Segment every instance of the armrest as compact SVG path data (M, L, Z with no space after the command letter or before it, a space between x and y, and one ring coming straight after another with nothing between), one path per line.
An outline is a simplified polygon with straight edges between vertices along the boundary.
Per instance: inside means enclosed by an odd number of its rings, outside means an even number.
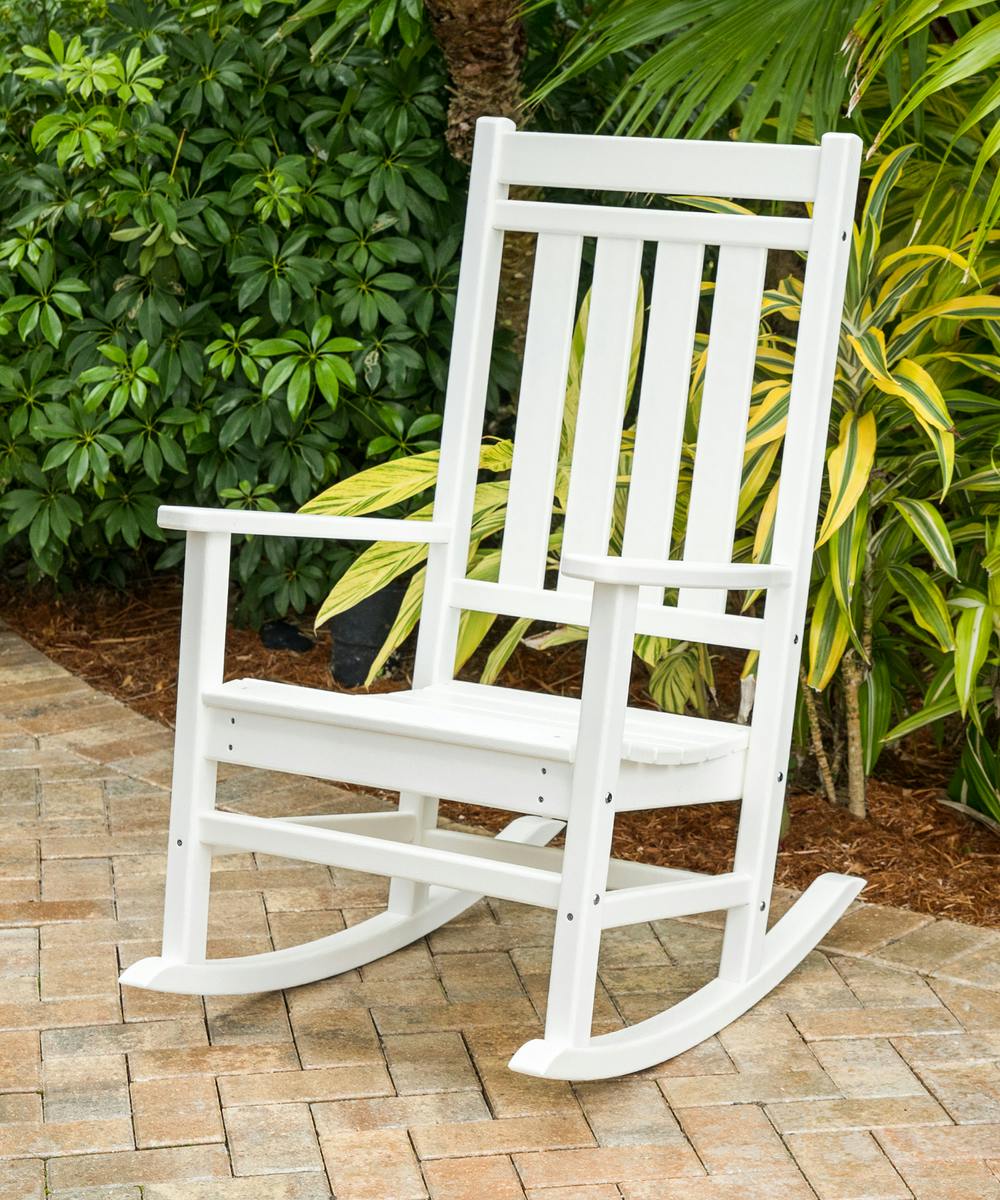
M788 567L770 564L721 564L574 554L564 555L561 564L562 574L598 583L637 586L644 585L709 589L713 588L742 591L785 586L791 582L792 572Z
M229 509L160 506L156 519L161 528L197 532L368 541L382 541L420 543L437 543L448 541L449 529L440 523L423 520L374 518L359 516L338 516Z

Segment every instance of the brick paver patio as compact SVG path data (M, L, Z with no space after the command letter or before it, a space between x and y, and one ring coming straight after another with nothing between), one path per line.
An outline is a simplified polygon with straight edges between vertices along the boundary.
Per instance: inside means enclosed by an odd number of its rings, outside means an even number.
M807 1200L978 1200L1000 1194L1000 933L893 909L857 904L819 951L753 1011L703 1045L659 1068L618 1081L571 1086L512 1075L504 1061L521 1042L540 1033L551 916L508 903L484 903L425 941L352 974L277 995L199 999L118 989L119 968L158 949L171 735L70 675L0 627L0 1200L400 1200ZM382 883L356 873L236 854L216 861L211 954L245 954L313 938L368 916L384 899ZM603 1028L644 1018L714 974L719 924L710 917L612 931L605 938L598 1012ZM359 796L319 783L259 772L228 771L221 803L259 815L366 807Z

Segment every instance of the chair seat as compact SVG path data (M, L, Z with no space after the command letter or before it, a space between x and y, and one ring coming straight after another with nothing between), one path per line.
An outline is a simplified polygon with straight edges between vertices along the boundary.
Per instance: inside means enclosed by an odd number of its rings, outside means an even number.
M342 727L371 730L427 741L478 747L564 762L574 762L580 703L574 699L515 689L455 681L420 689L367 695L346 694L252 679L231 681L204 694L205 703L210 707L282 717ZM628 708L621 757L633 763L666 766L698 763L745 751L750 731L744 726L647 710Z

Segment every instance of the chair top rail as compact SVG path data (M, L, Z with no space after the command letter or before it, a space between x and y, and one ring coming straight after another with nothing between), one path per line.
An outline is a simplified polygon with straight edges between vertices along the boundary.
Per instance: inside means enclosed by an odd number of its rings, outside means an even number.
M767 249L809 250L812 223L806 218L666 211L653 209L511 200L495 202L492 219L494 228L506 231L637 239L663 242L745 246Z
M817 193L820 157L820 147L773 145L668 139L511 132L501 135L498 174L501 184L680 195L701 195L734 198L811 201Z
M450 530L443 523L432 521L298 513L168 506L158 508L157 521L161 528L192 532L219 533L362 541L386 541L404 543L440 543L449 540Z

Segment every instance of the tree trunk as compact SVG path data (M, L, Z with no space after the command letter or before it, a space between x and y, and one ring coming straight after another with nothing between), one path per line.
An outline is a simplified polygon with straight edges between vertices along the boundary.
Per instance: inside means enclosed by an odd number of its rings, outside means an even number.
M427 0L427 9L435 37L443 52L454 88L449 105L446 138L454 156L465 164L470 161L476 120L483 115L517 118L522 102L521 72L525 53L525 39L522 25L517 15L521 6L518 0Z
M453 156L466 164L470 162L476 121L481 116L519 117L523 99L521 75L526 49L525 35L519 17L521 0L427 0L426 5L434 35L443 53L453 85L448 111L446 139ZM532 234L508 233L505 237L497 323L513 333L513 348L520 357L523 351L536 239Z
M844 656L842 664L845 698L845 718L847 737L848 808L853 816L867 818L866 785L860 711L859 694L863 679L863 671L856 652L852 647Z
M800 682L809 725L811 745L816 762L818 774L828 801L832 806L838 806L840 802L837 793L833 775L825 749L818 708L815 697L808 683L805 670L800 668Z

